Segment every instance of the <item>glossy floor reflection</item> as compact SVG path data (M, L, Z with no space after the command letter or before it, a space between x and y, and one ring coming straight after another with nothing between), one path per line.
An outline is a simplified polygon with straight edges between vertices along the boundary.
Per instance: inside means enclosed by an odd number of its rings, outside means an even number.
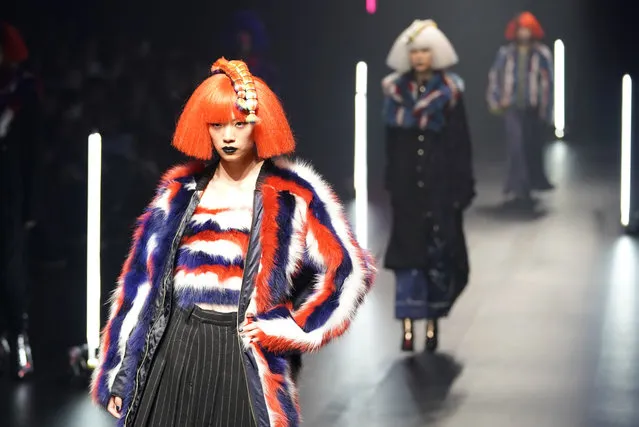
M639 300L636 289L639 246L633 239L622 237L618 225L618 177L615 157L602 158L599 152L558 142L548 149L548 166L558 189L541 197L534 211L523 212L503 205L500 191L501 165L477 157L478 199L467 215L467 233L471 259L471 282L449 319L441 322L441 351L435 355L400 353L400 325L392 320L393 286L391 273L381 270L375 288L348 335L318 354L306 357L300 392L306 427L368 426L372 427L465 426L485 427L572 426L578 427L639 426L639 338ZM110 419L91 406L82 390L63 383L45 379L18 387L3 382L0 388L1 426L112 426ZM369 220L371 249L380 257L383 253L389 216L383 195L372 192ZM420 328L417 341L422 344L425 331Z

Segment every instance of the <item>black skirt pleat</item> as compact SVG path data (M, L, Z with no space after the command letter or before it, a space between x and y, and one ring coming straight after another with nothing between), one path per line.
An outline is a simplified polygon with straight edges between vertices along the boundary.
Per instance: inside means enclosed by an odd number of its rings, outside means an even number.
M250 401L236 329L237 313L221 313L195 307L191 310L176 309L172 317L151 369L134 425L138 427L208 426L213 427L255 427Z

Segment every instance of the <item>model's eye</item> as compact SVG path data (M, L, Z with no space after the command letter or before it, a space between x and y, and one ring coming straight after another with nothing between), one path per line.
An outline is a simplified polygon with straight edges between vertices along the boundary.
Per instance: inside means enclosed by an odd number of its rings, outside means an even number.
M239 128L243 128L248 123L244 122L236 122L235 125L235 127Z
M211 123L209 126L213 127L215 129L219 129L223 127L223 125L219 123Z

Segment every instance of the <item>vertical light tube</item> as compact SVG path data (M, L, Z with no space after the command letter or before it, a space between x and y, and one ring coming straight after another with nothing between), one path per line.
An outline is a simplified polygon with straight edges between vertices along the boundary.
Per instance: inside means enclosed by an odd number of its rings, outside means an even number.
M565 47L563 41L559 39L554 42L554 115L555 133L556 137L560 139L564 137L565 127Z
M368 209L367 154L367 64L364 62L358 62L356 69L355 114L354 182L355 192L355 202L356 234L359 242L364 248L368 247Z
M101 297L100 250L101 238L100 234L101 220L101 162L102 142L100 133L92 133L88 138L88 183L87 206L87 273L86 330L87 336L88 358L90 365L94 366L99 346L101 321L100 316Z
M626 74L622 80L622 111L621 134L621 169L620 200L621 223L624 227L628 226L630 221L631 187L631 177L632 131L632 81L630 76Z
M373 14L376 12L377 2L376 0L366 0L366 9L369 14Z

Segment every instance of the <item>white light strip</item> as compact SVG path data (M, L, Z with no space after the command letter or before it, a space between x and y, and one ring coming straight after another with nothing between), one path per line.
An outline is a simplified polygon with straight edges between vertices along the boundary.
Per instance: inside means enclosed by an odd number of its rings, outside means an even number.
M101 238L100 236L101 194L101 161L102 142L100 133L92 133L88 139L88 174L87 215L87 277L86 326L88 353L89 362L96 358L99 346L101 322L100 316L101 296L100 251Z
M632 143L631 139L632 117L632 81L630 75L624 75L622 81L622 112L621 135L621 173L620 198L621 224L625 227L629 225L630 219L631 187L631 148Z
M362 247L368 248L368 209L367 154L367 64L364 62L358 62L356 69L355 117L355 137L354 160L354 175L355 199L356 234L358 241Z
M560 139L564 137L565 127L565 47L562 40L559 39L554 42L554 113L555 135Z

